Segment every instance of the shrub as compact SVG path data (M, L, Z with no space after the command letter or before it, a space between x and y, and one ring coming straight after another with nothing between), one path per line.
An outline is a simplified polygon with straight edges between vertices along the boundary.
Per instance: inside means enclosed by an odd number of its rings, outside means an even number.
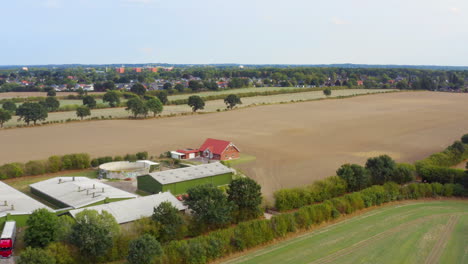
M20 177L24 175L25 175L24 170L24 165L21 163L8 163L10 164L6 164L0 167L0 177L1 179L12 178Z
M25 164L25 174L28 175L37 175L44 174L46 171L46 166L44 162L42 161L30 161Z
M400 163L396 165L396 169L395 173L392 177L392 180L399 184L402 184L416 180L415 179L415 173L416 169L415 169L414 165L404 163Z
M138 160L137 156L134 154L127 154L126 156L125 154L124 160L132 162L134 162Z
M366 163L366 169L370 172L373 185L374 184L383 184L388 181L391 181L394 174L396 174L396 169L397 169L395 161L387 155L383 155L373 158L369 158Z
M468 144L468 134L466 134L461 137L461 142L465 144Z
M46 165L47 172L53 173L56 172L60 171L62 168L62 164L61 157L59 156L52 156L48 158Z
M148 158L148 152L144 151L146 152L140 152L136 153L136 156L138 160L147 160Z

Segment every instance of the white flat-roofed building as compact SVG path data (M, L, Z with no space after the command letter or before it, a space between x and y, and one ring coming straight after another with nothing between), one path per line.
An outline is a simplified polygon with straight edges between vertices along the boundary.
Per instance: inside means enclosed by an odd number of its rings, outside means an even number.
M126 199L139 197L137 195L127 192L103 183L97 180L84 177L58 177L50 179L29 185L32 193L58 206L68 208L68 207L77 208L91 205L105 200L106 198L110 200L117 199Z
M15 215L26 215L31 214L34 210L42 208L46 208L48 210L53 211L52 209L45 205L39 202L25 194L17 190L3 182L0 181L0 218L4 217L8 214Z
M169 202L176 208L180 211L186 210L186 208L181 201L180 201L174 196L169 192L165 192L152 195L121 201L105 204L78 209L72 210L68 212L74 217L79 213L86 209L95 210L99 212L106 211L114 216L117 222L120 224L131 222L146 217L151 217L154 211L154 208L158 206L164 202Z

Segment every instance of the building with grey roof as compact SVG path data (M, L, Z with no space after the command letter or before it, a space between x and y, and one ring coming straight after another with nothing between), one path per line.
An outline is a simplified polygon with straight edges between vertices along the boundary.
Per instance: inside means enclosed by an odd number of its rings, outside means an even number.
M53 211L52 209L10 186L5 183L0 181L0 218L4 217L8 214L13 215L26 215L30 214L37 209L44 208L48 210Z
M30 185L31 192L36 195L56 205L61 208L78 208L91 205L102 202L105 200L112 201L139 197L137 195L118 189L94 179L92 179L85 177L57 177L35 183Z
M176 208L180 211L187 209L178 199L169 192L162 193L121 201L105 204L78 209L72 210L68 212L74 217L79 213L86 209L95 210L99 212L106 211L113 215L118 223L121 224L131 222L146 217L151 217L154 211L154 208L158 206L163 202L169 202Z
M200 165L164 171L155 172L140 176L137 177L138 185L138 189L151 193L156 193L169 191L173 194L180 194L185 193L191 187L204 184L212 184L216 186L227 185L232 181L232 177L236 170L229 168L218 162L214 163Z

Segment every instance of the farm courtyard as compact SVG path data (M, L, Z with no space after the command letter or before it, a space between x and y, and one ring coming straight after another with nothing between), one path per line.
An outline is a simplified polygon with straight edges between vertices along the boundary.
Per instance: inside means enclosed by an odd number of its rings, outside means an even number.
M29 128L0 130L0 163L41 159L54 155L83 152L96 156L119 155L145 150L154 156L169 150L185 147L198 147L201 141L209 137L230 140L244 153L255 156L255 161L236 165L240 170L260 183L265 194L269 196L274 190L306 184L333 174L342 163L364 163L368 157L386 153L400 162L412 162L441 150L468 131L468 94L425 92L401 92L397 93L370 95L343 99L263 106L218 113L145 120L115 120L75 123Z

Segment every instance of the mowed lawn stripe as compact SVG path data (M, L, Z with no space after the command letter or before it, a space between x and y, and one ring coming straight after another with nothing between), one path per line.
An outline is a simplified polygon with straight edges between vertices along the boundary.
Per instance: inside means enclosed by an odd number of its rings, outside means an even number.
M356 220L339 223L322 233L320 229L297 238L280 243L228 262L226 263L309 263L321 259L326 263L365 263L372 259L381 263L414 263L425 260L429 252L427 248L431 248L435 243L432 238L423 248L418 248L422 241L427 240L427 234L434 231L434 226L442 226L446 223L450 216L456 213L466 213L468 209L468 202L462 201L441 201L439 202L418 202L403 206L392 206L379 209L379 214L369 212L367 217L360 217ZM353 246L356 248L341 257L336 253ZM379 234L384 236L374 241L369 239ZM359 247L365 240L371 240L371 242ZM417 250L425 253L420 256L416 255ZM407 224L412 222L419 223L412 225ZM387 232L393 229L397 230L394 232ZM398 229L398 225L403 227L407 227ZM433 233L428 237L435 237ZM328 256L335 254L333 258ZM399 255L400 250L404 251ZM387 254L393 251L391 255Z
M439 263L468 263L468 215L466 214L461 216L455 227L451 233L450 239L449 239L439 260Z

